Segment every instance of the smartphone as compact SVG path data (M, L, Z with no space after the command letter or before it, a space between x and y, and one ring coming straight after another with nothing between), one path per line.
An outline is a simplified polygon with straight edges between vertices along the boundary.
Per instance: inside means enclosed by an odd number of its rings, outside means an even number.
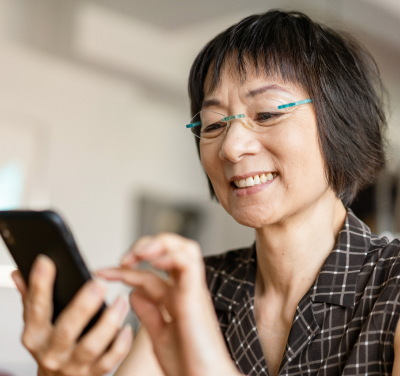
M0 211L0 234L17 265L26 283L29 283L29 275L33 262L39 254L44 254L53 260L57 270L54 284L53 301L54 307L52 321L54 323L59 314L68 304L81 287L92 278L79 252L71 232L66 224L56 212L52 211L10 210L12 211ZM104 303L100 309L82 332L81 336L85 334L97 321L106 307Z

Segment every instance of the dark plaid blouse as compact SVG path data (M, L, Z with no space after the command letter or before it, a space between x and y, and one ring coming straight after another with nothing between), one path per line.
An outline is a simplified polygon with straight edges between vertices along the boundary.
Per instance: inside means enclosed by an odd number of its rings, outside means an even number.
M294 318L278 375L391 375L394 356L394 335L400 312L400 294L399 289L400 267L400 243L397 239L388 244L387 238L381 239L371 233L369 228L349 210L345 223L339 235L336 246L326 260L315 282L299 303ZM254 314L254 286L256 270L256 252L254 247L232 251L221 255L206 258L207 280L224 337L232 358L241 372L246 375L269 375L257 331Z

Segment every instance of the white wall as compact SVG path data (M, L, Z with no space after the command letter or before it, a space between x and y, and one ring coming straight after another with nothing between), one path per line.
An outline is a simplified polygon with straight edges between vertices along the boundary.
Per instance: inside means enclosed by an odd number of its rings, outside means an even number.
M7 118L28 127L39 125L44 130L47 159L42 168L46 183L43 187L45 197L33 207L50 206L60 211L68 220L84 256L91 268L115 264L134 238L138 224L135 215L135 195L145 190L164 195L168 198L203 203L213 212L207 225L209 236L204 238L204 246L207 253L221 252L228 247L250 244L253 234L247 229L233 231L234 237L225 236L231 231L224 222L225 215L217 205L208 204L208 193L205 179L198 160L192 136L184 128L189 112L151 99L132 82L125 82L54 58L4 40L0 40L0 119ZM33 367L31 358L18 342L22 326L20 301L16 290L0 288L0 334L0 366L11 368L16 372L22 368ZM10 259L4 250L0 248L0 263L9 263Z

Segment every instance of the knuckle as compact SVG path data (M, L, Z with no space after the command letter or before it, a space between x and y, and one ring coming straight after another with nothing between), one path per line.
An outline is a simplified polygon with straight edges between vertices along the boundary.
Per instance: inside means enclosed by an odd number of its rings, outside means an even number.
M155 238L157 239L161 239L168 238L172 236L172 234L167 232L162 232L158 234L158 236L157 234Z
M108 357L106 359L102 359L99 364L98 367L100 372L103 373L108 373L113 369L115 365L113 361Z
M35 295L40 295L43 289L45 288L43 279L36 275L32 275L30 280L29 283L29 289L31 294L29 295L33 296L31 295L37 296Z
M93 376L93 373L90 372L90 366L88 365L83 365L75 372L71 373L71 376L76 376L78 374L84 376Z
M173 233L166 232L162 232L158 234L153 238L156 241L164 242L168 242L168 241L177 239L182 239L182 237Z
M93 343L86 343L79 351L79 357L85 359L91 359L89 360L96 358L99 354L100 352L97 346Z
M38 346L38 341L37 343L36 337L32 332L31 330L25 329L21 337L21 341L24 346L25 347L30 351L34 351L36 350Z
M142 244L147 242L153 238L150 236L142 236L133 243L130 248L128 252L133 252L136 247Z
M86 365L80 364L78 365L74 363L71 363L63 367L62 372L63 375L68 376L82 376L91 375L88 371L89 367Z
M201 249L199 243L193 240L190 240L188 241L189 247L192 253L196 255L201 254Z
M73 341L74 340L73 335L73 331L69 324L65 323L61 323L54 331L54 335L55 339L62 343L69 343Z
M76 305L77 315L81 316L82 317L87 317L91 316L92 312L92 311L91 307L87 304L87 301L83 302L80 302L82 303Z
M58 359L53 355L49 353L45 353L47 354L42 355L39 361L42 368L43 368L50 371L57 371L60 367L60 363Z
M29 310L31 315L35 317L39 317L44 314L45 309L44 308L37 300L31 299L30 298L29 306Z

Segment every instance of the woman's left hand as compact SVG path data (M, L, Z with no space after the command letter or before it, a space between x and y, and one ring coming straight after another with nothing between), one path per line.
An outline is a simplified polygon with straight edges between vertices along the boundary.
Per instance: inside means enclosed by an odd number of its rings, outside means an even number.
M238 375L238 372L230 357L223 339L209 293L206 284L203 259L199 245L195 242L174 234L161 234L154 237L144 237L135 243L122 260L121 267L106 269L96 272L99 276L111 280L119 280L135 288L130 297L131 304L137 316L148 332L152 341L154 352L163 370L167 376L185 375L190 376ZM152 272L134 269L139 262L148 261L154 268L167 271L169 275L168 279L163 279Z

